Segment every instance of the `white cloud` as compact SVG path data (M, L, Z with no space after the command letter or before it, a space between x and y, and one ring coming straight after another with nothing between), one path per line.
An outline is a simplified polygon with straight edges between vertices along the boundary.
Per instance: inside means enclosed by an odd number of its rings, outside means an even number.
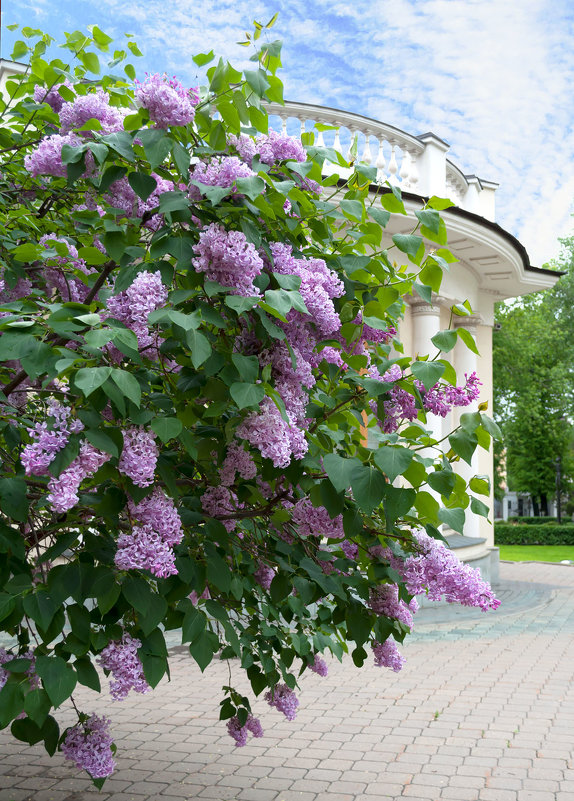
M119 37L126 30L133 32L147 56L145 69L172 71L192 83L199 73L190 56L210 48L235 62L245 63L249 54L236 44L255 17L264 23L279 9L279 19L269 38L284 38L283 78L289 99L338 107L377 118L414 134L431 130L451 144L450 157L465 171L501 183L497 195L497 220L524 243L536 265L559 253L557 237L569 234L571 203L574 193L574 110L569 97L574 80L574 58L571 47L574 15L568 0L356 0L352 3L341 0L248 0L132 0L128 5L106 0L100 3L63 1L62 16L73 19L76 27L96 20L106 31ZM5 0L5 15L32 0Z

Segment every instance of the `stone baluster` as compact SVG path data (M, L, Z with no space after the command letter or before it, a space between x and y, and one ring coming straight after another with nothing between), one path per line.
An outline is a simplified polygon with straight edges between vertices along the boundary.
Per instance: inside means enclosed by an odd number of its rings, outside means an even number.
M393 185L398 185L397 173L398 171L398 166L396 158L396 145L392 144L391 149L391 155L388 166L389 178L389 182Z
M287 116L285 115L280 115L281 123L281 132L284 136L287 135Z
M299 119L300 125L300 139L302 140L304 134L306 130L305 126L306 122L306 120L302 118Z
M416 191L419 179L419 176L417 164L417 153L409 150L408 152L410 159L410 164L409 185L412 190Z
M383 148L384 146L384 140L381 138L379 138L379 148L377 157L375 163L377 170L377 183L384 183L386 179L385 169L386 165Z
M365 140L363 152L361 158L361 162L366 164L370 166L373 160L371 151L370 142L370 134L369 130L364 132Z
M406 188L410 187L410 155L407 151L403 150L402 155L401 166L399 172L399 177L401 180L401 185Z
M335 136L334 140L333 147L336 151L342 154L342 149L340 139L340 130L338 127L335 132Z
M325 145L323 133L323 131L318 131L317 134L317 138L316 142L317 146L322 147L326 146Z

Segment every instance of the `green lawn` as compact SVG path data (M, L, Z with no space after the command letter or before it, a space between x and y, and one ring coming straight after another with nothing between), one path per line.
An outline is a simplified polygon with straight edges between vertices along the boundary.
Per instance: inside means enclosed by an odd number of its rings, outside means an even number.
M571 560L574 564L574 546L522 546L500 545L500 557L502 560L515 561L531 561L560 562L563 560Z

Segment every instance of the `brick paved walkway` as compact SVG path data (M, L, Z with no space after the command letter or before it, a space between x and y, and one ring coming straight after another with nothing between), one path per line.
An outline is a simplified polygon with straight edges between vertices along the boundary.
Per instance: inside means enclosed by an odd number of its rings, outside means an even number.
M30 748L13 741L6 732L0 734L0 801L183 801L187 799L219 799L223 801L374 801L378 798L469 801L574 801L574 567L557 565L502 563L499 593L505 603L496 614L448 607L424 608L417 616L417 631L402 649L408 661L401 674L369 666L357 671L350 661L331 663L327 679L310 674L303 677L297 721L290 723L259 699L254 707L265 728L265 737L236 750L217 717L221 685L228 682L227 666L221 662L204 678L181 648L172 661L172 680L146 696L132 696L121 704L98 698L87 689L80 694L81 707L111 716L118 744L118 768L100 794L59 755L50 760L38 746ZM58 715L64 725L72 719L68 711ZM247 690L238 670L233 682Z

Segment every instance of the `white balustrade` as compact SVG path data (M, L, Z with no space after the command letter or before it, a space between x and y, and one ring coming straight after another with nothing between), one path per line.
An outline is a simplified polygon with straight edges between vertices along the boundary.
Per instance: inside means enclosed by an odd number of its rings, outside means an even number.
M448 145L433 134L414 136L381 122L348 112L302 103L286 102L284 106L274 103L267 104L272 127L300 137L306 130L314 133L316 146L332 148L343 155L346 160L353 161L376 168L376 183L383 184L387 182L404 190L425 196L436 195L450 197L457 205L493 219L493 189L497 186L488 182L488 190L482 203L482 185L469 175L469 179L451 162L446 159ZM352 170L325 161L324 168L326 175L337 173L346 178ZM317 131L316 124L329 127L324 131Z

